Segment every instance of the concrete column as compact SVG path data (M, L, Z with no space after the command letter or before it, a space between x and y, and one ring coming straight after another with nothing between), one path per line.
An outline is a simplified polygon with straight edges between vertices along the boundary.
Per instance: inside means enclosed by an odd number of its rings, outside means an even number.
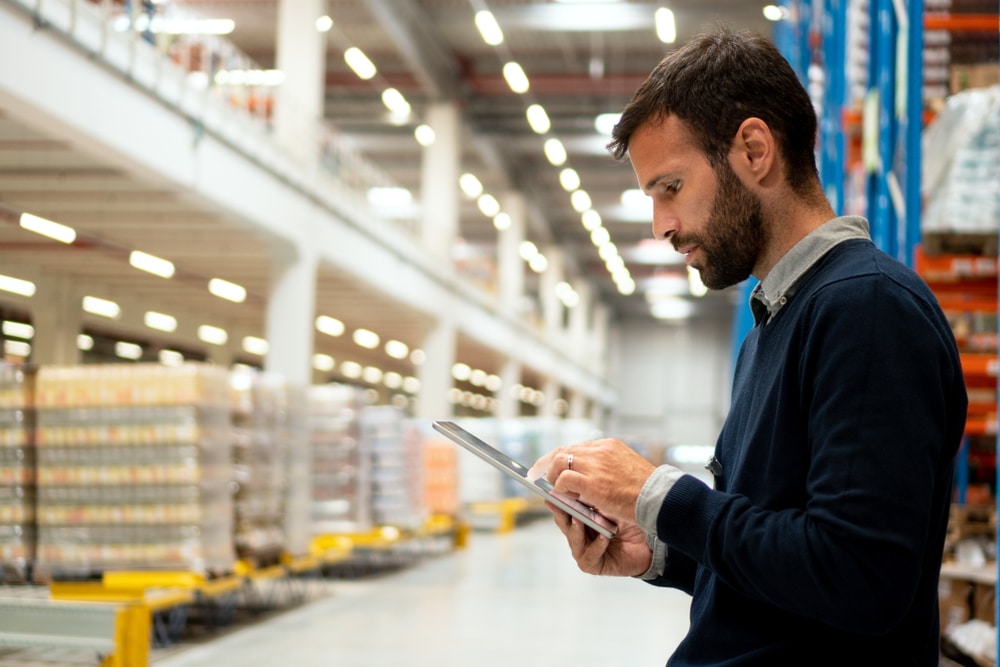
M586 280L578 279L573 281L573 288L579 298L579 303L569 311L569 327L570 349L573 356L578 359L586 359L590 352L588 348L588 339L591 320L591 311L593 299L592 287Z
M451 249L459 228L459 184L461 158L460 137L460 114L456 104L449 102L433 104L428 110L426 119L436 136L434 142L423 150L421 185L422 237L424 245L433 256L451 263Z
M499 375L502 381L502 386L496 397L497 404L495 415L498 419L513 419L520 415L520 404L512 395L511 388L521 381L521 364L512 358L508 358L501 367Z
M561 386L559 382L553 378L550 377L545 379L542 389L545 397L545 402L540 411L540 416L556 417L560 417L555 408L556 402L561 397Z
M501 198L501 209L510 216L511 225L505 230L498 231L497 256L498 270L498 301L502 312L516 319L522 316L521 307L525 286L525 265L519 254L520 243L525 239L526 219L526 207L524 195L519 192L509 192Z
M81 333L83 314L81 303L82 294L74 283L66 279L45 279L36 282L37 291L32 300L31 314L35 335L32 345L32 361L40 365L75 365L79 363L80 355L77 345L77 335Z
M595 302L592 314L591 335L591 346L592 354L589 365L592 371L603 376L606 370L610 338L611 312L606 304Z
M556 246L550 246L542 250L548 260L548 269L540 275L539 288L539 297L542 309L543 323L543 329L546 336L558 344L562 340L564 306L556 295L556 285L563 280L564 270L563 265L564 261L562 250Z
M571 392L569 401L568 418L573 419L583 419L588 417L587 409L588 405L588 398L583 392L577 391Z
M451 371L456 359L457 327L452 320L445 318L438 321L437 325L425 338L422 345L426 361L419 367L417 376L420 383L420 387L415 414L416 418L431 419L447 418L453 414L453 407L448 399L448 395L454 384Z
M313 348L317 260L314 249L303 243L297 248L284 245L273 247L271 261L271 283L266 318L266 330L265 337L268 342L268 352L265 359L265 370L282 375L290 384L305 386L311 383L312 375L311 363Z
M326 13L326 0L278 0L275 67L284 73L284 80L278 90L273 119L275 133L281 143L299 159L304 160L315 154L318 137L318 125L324 116L326 57L326 35L315 28L316 19Z

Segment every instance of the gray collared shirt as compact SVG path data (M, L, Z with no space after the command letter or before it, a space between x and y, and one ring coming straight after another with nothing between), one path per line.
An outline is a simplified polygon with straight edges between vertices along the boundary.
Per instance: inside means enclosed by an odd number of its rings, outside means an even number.
M828 221L803 238L779 260L765 278L752 290L750 304L755 320L758 324L766 317L765 323L770 322L785 304L794 296L801 278L832 248L844 241L852 239L870 239L868 223L864 218L857 216L842 216Z
M778 261L762 282L758 284L751 293L750 306L758 325L765 317L768 323L794 295L803 277L824 255L841 242L854 239L870 239L868 223L864 218L856 216L843 216L828 221L802 239ZM667 557L667 546L656 538L656 518L665 497L675 483L684 473L673 466L661 465L654 471L641 490L636 505L636 517L639 527L646 533L647 543L653 553L650 568L639 578L654 579L662 575Z

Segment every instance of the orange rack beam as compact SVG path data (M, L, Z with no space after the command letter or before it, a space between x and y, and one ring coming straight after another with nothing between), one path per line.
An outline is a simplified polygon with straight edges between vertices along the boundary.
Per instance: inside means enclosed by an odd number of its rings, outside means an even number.
M989 32L995 32L1000 31L1000 15L982 14L969 14L967 15L936 15L925 16L924 25L926 30L935 30Z

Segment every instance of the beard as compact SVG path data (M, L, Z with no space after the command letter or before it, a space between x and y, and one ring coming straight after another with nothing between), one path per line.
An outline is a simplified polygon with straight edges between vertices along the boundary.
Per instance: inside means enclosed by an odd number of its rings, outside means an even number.
M696 246L704 253L704 261L691 265L700 272L702 281L707 288L718 290L737 284L749 277L759 257L765 242L762 208L759 198L743 185L726 161L715 170L718 178L718 188L703 233L672 237L674 248Z

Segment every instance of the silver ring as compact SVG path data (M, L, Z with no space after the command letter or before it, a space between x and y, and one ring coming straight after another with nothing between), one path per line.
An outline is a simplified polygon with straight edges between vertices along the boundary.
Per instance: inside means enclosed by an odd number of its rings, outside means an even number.
M573 466L574 453L569 453L567 459L567 466L568 470L572 470Z

